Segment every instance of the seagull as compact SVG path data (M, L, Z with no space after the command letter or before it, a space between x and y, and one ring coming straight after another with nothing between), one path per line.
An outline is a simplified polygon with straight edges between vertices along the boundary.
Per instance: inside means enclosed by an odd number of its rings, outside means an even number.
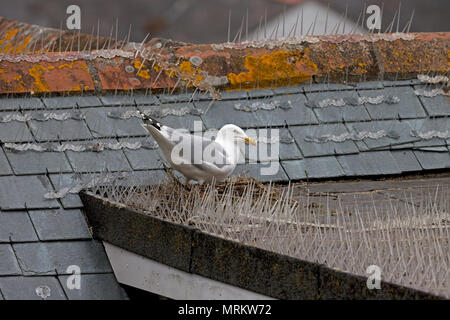
M141 116L144 122L143 126L155 139L172 168L180 172L186 178L186 182L195 181L199 184L210 183L213 181L222 182L233 172L237 164L239 157L239 152L243 153L242 147L244 143L253 145L257 144L256 140L251 138L239 127L233 124L226 124L218 131L215 141L199 135L192 135L187 130L179 129L175 129L161 124L160 122L149 116L141 113Z

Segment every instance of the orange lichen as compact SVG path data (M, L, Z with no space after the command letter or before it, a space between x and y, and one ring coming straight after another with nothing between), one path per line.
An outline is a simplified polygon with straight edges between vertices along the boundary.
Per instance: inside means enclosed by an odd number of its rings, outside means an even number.
M137 60L135 61L134 62L134 66L137 70L141 70L136 74L139 76L145 79L150 79L150 75L148 71L148 69L143 69L143 65L142 65L141 61Z
M68 79L60 79L61 76L60 70L67 68L70 69L74 69L75 65L79 65L77 66L84 71L87 71L86 65L82 63L80 65L79 61L74 61L69 63L63 63L59 65L52 65L46 66L37 64L32 66L29 70L30 76L34 79L33 83L34 91L41 92L47 92L56 90L60 82L71 81ZM77 85L77 86L71 88L70 91L81 91L82 87ZM90 89L86 85L84 90ZM54 70L56 73L49 73ZM58 81L58 78L62 81Z
M285 51L281 50L255 57L250 55L245 57L245 68L250 71L237 74L229 73L228 76L232 88L252 88L256 86L261 87L269 87L275 85L279 86L286 85L292 85L301 83L309 79L317 73L318 67L308 58L308 48L304 51L299 50L289 51Z
M19 29L12 29L6 33L5 39L8 41L9 41L18 33Z
M71 91L83 91L81 90L87 91L89 90L89 86L85 85L83 87L83 84L79 84L81 85L78 85L74 87L73 87Z
M179 70L181 75L182 80L188 80L189 82L188 87L193 86L198 86L204 79L204 78L200 73L201 69L194 67L190 61L182 61L179 66Z
M0 40L0 45L4 44L0 50L0 52L7 53L19 53L26 52L26 49L28 45L32 38L32 37L28 36L24 38L21 41L21 43L14 39L12 38L15 38L19 30L17 29L12 29L6 33L5 38Z
M29 73L34 79L34 84L35 88L39 91L46 91L46 92L50 91L50 89L43 79L43 75L46 70L48 69L43 66L35 64L37 65L35 65L29 69Z

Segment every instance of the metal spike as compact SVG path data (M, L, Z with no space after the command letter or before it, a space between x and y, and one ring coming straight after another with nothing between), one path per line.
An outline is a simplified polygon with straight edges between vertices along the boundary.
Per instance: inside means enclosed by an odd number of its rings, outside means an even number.
M345 34L345 29L347 17L348 9L348 1L346 4L345 14L344 16L343 27L342 34Z
M264 24L264 39L267 39L267 8L265 8Z
M228 26L227 39L227 43L230 43L230 38L231 22L231 10L230 8L229 13Z
M402 33L404 33L406 29L406 33L409 33L410 27L412 23L413 18L415 13L415 7L412 12L411 16L409 20L405 26L402 31Z
M247 7L246 16L246 40L248 43L248 9Z
M118 33L118 19L116 16L116 22L115 27L116 25L115 32L115 43L114 48L117 49Z
M96 49L98 52L99 48L99 37L100 23L100 19L98 19L97 24L97 38Z
M315 28L318 15L319 11L317 11L314 19L312 31L311 35L314 35L315 31Z

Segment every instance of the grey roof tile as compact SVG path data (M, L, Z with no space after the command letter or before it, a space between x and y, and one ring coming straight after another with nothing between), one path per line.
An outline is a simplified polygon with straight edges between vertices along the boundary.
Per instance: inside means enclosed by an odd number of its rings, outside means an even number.
M295 180L309 178L327 178L340 177L345 174L342 168L339 163L334 156L326 156L328 157L307 158L300 160L292 160L282 161L282 165L286 172L288 176L291 180Z
M199 125L203 128L204 127L200 116L188 113L180 116L176 115L169 115L162 117L155 115L152 116L159 120L162 124L174 128L179 129L186 129L192 132L196 129L195 125ZM137 107L143 112L157 113L164 109L169 109L174 112L181 111L187 107L194 113L198 111L191 102L190 104L184 103L177 103L175 104L169 104L158 106L141 106ZM195 124L194 121L198 122Z
M11 169L8 161L6 157L2 148L0 146L0 175L8 175L12 174L12 170Z
M53 240L64 240L87 239L91 239L91 235L88 229L87 224L80 210L78 209L70 210L58 209L56 210L30 210L29 214L40 240L44 241Z
M390 146L397 145L397 146L417 141L419 140L418 138L411 136L411 127L410 122L406 121L390 120L385 121L375 121L365 122L347 123L347 126L353 131L357 133L363 132L367 132L376 133L379 131L383 131L387 133L391 132L395 134L396 137L392 136L386 136L375 139L369 138L365 138L363 141L369 149L382 148L389 148Z
M129 186L137 186L135 185L144 186L158 184L167 180L168 176L164 170L160 169L154 170L142 170L137 171L137 170L133 171L128 174L126 179L121 179L115 183L118 185ZM173 173L176 177L180 179L181 182L184 182L184 177L177 171L173 171Z
M395 145L391 145L390 148L390 150L398 150L413 149L414 145L414 143L405 143L403 144ZM369 150L368 147L367 150Z
M220 129L223 125L231 123L243 128L249 128L262 127L268 124L262 119L257 117L255 112L248 112L234 109L236 105L242 105L242 103L247 103L251 100L242 100L238 101L232 100L227 100L225 101L216 101L208 108L210 102L196 102L195 105L203 112L202 116L205 126L210 129L213 128Z
M31 97L29 98L19 98L19 104L22 110L27 110L44 109L45 107L41 99L36 97Z
M310 124L314 124L318 123L316 117L310 108L305 106L306 98L303 94L294 94L296 95L282 96L277 96L271 99L263 100L264 103L273 103L279 106L272 110L263 110L261 109L255 112L256 117L266 126L282 126L286 124L293 125ZM252 103L252 100L248 100L249 103Z
M238 164L233 174L234 175L242 174L256 179L261 182L284 182L288 181L288 178L282 167L278 161L271 161L273 162L258 163L242 164Z
M411 79L409 80L389 80L383 81L383 86L386 87L396 87L407 86L416 85L421 83L421 81L417 79Z
M335 142L331 141L322 143L311 141L306 141L305 138L309 138L318 139L326 135L335 135L337 136L348 132L347 128L342 123L332 124L308 126L293 126L289 129L297 142L297 144L305 157L341 154L354 153L358 153L359 151L357 147L353 141L349 140L342 142Z
M308 178L328 178L339 177L345 175L343 170L337 161L335 157L321 157L316 159L312 158L300 160L303 161L306 172Z
M303 93L304 91L304 86L302 85L296 85L292 86L278 87L272 89L275 95L287 95L292 94Z
M370 117L365 107L363 106L344 106L342 107L335 107L319 108L315 108L314 111L318 118L320 122L329 123L346 121L345 122L359 121L363 121L370 120Z
M42 99L47 110L48 109L59 109L76 108L77 106L77 97L75 96L69 96L67 97L56 97L44 98Z
M19 263L24 275L53 275L57 273L59 275L68 274L67 268L72 265L76 265L80 267L81 273L100 273L113 272L101 242L90 240L88 241L62 241L24 243L12 244L17 255Z
M400 169L403 172L420 171L421 167L418 161L411 150L399 150L395 151L391 151L392 156L393 156L396 161L397 165Z
M4 99L0 99L0 111L9 110L14 111L12 110L27 109L44 109L44 105L40 99L38 98L33 97L30 97L26 98L16 98Z
M33 137L26 123L22 122L14 121L10 121L12 122L0 123L0 142L28 142L33 141ZM5 112L1 115L14 114L9 112Z
M39 176L10 176L0 177L0 208L3 210L8 210L23 209L27 208L31 209L36 208L55 208L59 207L58 203L54 200L45 199L44 195L48 192L53 190L48 179L46 176Z
M102 103L107 106L126 105L135 105L134 96L130 95L103 95L99 97Z
M265 89L261 89L253 90L248 91L247 93L250 99L258 98L258 99L271 97L272 96L274 95L274 91L272 89L266 88Z
M102 104L100 100L97 96L91 96L93 95L88 96L84 95L86 96L78 96L76 99L76 103L78 107L89 107L102 106Z
M117 117L120 116L125 112L130 111L137 111L136 107L105 107L103 108L91 108L85 109L86 122L91 132L94 137L121 137L143 135L147 134L147 132L142 126L142 120L134 117L125 120Z
M131 170L130 164L124 154L123 150L105 150L100 152L90 151L79 152L71 151L65 151L73 168L75 172L102 172L107 170L110 171L127 171ZM118 142L115 140L101 140L104 142Z
M436 131L439 132L443 132L450 131L450 118L444 117L446 118L431 118L415 120L409 120L408 122L412 129L411 134L418 135L429 134ZM444 146L446 145L446 140L436 137L432 138L426 139L421 137L420 140L414 143L414 147Z
M62 121L54 120L42 121L30 120L29 123L31 129L37 141L50 141L73 140L77 140L88 139L92 138L92 136L84 121L80 120L68 119L69 120Z
M201 101L210 100L214 99L212 95L208 92L198 92L198 91L192 96L191 94L191 101Z
M20 243L12 244L17 257L20 267L22 270L24 275L36 276L41 275L56 275L56 268L53 261L51 259L51 255L48 248L49 243L37 242L30 243Z
M383 90L363 90L358 92L360 96L376 97L381 95L388 96L397 96L400 100L398 103L390 104L384 102L379 104L366 104L366 108L373 120L388 119L410 119L426 117L426 113L418 98L411 87L407 86L408 87L403 87L387 88Z
M232 100L227 100L225 101L216 101L208 108L211 102L196 102L195 104L199 109L203 111L202 118L207 128L211 129L212 128L220 129L223 125L231 123L243 128L252 128L260 126L264 126L264 122L256 117L254 112L250 112L240 111L235 109L235 104L242 104L243 102L247 102L250 100L242 100L238 101Z
M243 90L239 90L235 91L226 91L220 92L221 98L220 100L238 100L247 99L248 97L247 91Z
M357 146L359 151L364 152L364 151L368 151L370 150L368 146L363 142L365 141L354 141L356 146Z
M182 94L162 94L158 95L158 100L163 104L173 104L178 103L187 102L191 100L191 97L193 100L193 98L192 94L184 93L180 93Z
M445 146L433 146L425 147L427 146L415 148L417 150L425 151L442 152L448 152L448 148L444 145Z
M30 150L28 151L7 151L6 154L11 164L13 171L17 174L39 174L61 172L71 172L72 169L64 153L60 152L39 152Z
M54 277L21 277L14 276L16 277L4 277L0 278L0 288L6 300L43 300L42 295L38 295L40 289L47 290L50 295L45 300L65 300L66 298L58 280Z
M120 300L127 299L126 293L118 283L113 274L109 273L107 274L97 274L81 275L80 288L79 290L71 289L73 290L68 289L66 285L69 276L60 276L59 278L62 284L66 294L70 300Z
M318 92L331 91L350 90L354 89L354 87L348 85L336 83L310 83L312 84L308 84L304 85L304 92L307 93Z
M414 150L414 154L418 160L422 168L427 170L432 169L439 169L450 168L450 153L446 152L434 152Z
M248 159L253 162L258 162L256 161L265 162L273 160L301 159L302 157L301 153L288 129L284 128L279 129L275 128L273 129L259 129L255 130L255 136L259 139L257 146L250 146L246 145L245 153ZM276 143L268 143L262 142L266 139L269 140L275 137L277 133L280 141ZM253 128L246 131L251 136L250 130L254 130Z
M6 110L11 111L15 111L20 110L20 106L19 99L15 98L9 98L11 99L5 98L1 98L0 101L0 111L4 111Z
M11 275L21 275L22 273L14 253L12 248L11 245L7 244L0 244L0 276Z
M420 96L419 98L427 112L429 116L433 117L438 116L450 116L450 103L448 98L442 95L438 95L434 97L428 97ZM415 87L416 89L425 88L425 86L421 85L423 86L417 86Z
M290 180L297 180L306 179L307 177L305 169L305 165L303 160L289 160L287 161L282 161L281 163L284 169Z
M135 95L134 98L136 105L159 105L160 103L160 102L156 96L151 94L147 94L149 95Z
M62 189L66 187L70 187L75 185L79 181L76 174L50 174L49 177L54 187L57 191ZM78 208L82 208L83 204L78 194L69 194L64 197L60 199L62 204L63 208L67 209Z
M356 84L356 88L359 89L383 89L384 87L383 82L381 81L365 81L363 82L357 82Z
M37 236L35 232L32 224L28 215L26 211L21 211L1 212L0 210L0 242L15 242L36 241L38 240Z
M338 156L337 159L343 168L347 176L357 176L376 175L399 174L401 171L392 155L391 155L390 151L374 151L370 152L364 152L359 154Z
M370 117L364 105L360 105L356 106L344 105L346 106L339 106L319 107L313 108L315 114L320 122L327 122L329 123L347 121L361 121L370 120ZM356 98L358 94L354 91L337 91L339 92L308 93L307 95L308 101L318 101L326 99L335 99Z
M142 147L136 150L124 149L125 156L127 157L131 165L134 170L141 170L158 169L163 167L162 164L161 159L165 159L162 153L159 148L155 149L150 148L146 147ZM118 141L125 142L129 142L133 143L138 141L142 143L143 146L148 146L150 147L156 143L154 139L150 136L140 138L123 138Z

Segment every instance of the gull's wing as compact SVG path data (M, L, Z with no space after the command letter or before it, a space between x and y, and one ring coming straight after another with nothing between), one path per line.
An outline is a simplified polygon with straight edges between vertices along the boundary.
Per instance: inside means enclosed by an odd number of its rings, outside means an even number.
M192 135L187 130L179 129L174 129L170 127L162 125L153 118L146 117L147 123L143 126L155 139L161 148L165 152L166 157L170 155L171 161L176 164L186 164L195 166L198 169L214 175L220 175L228 171L233 164L226 151L222 145L212 140L199 135Z
M175 148L172 153L172 161L176 161L194 165L194 166L203 171L206 171L215 174L220 174L226 171L226 167L232 165L229 157L222 145L210 139L198 135L194 135L184 132L168 128L164 133L174 145Z

